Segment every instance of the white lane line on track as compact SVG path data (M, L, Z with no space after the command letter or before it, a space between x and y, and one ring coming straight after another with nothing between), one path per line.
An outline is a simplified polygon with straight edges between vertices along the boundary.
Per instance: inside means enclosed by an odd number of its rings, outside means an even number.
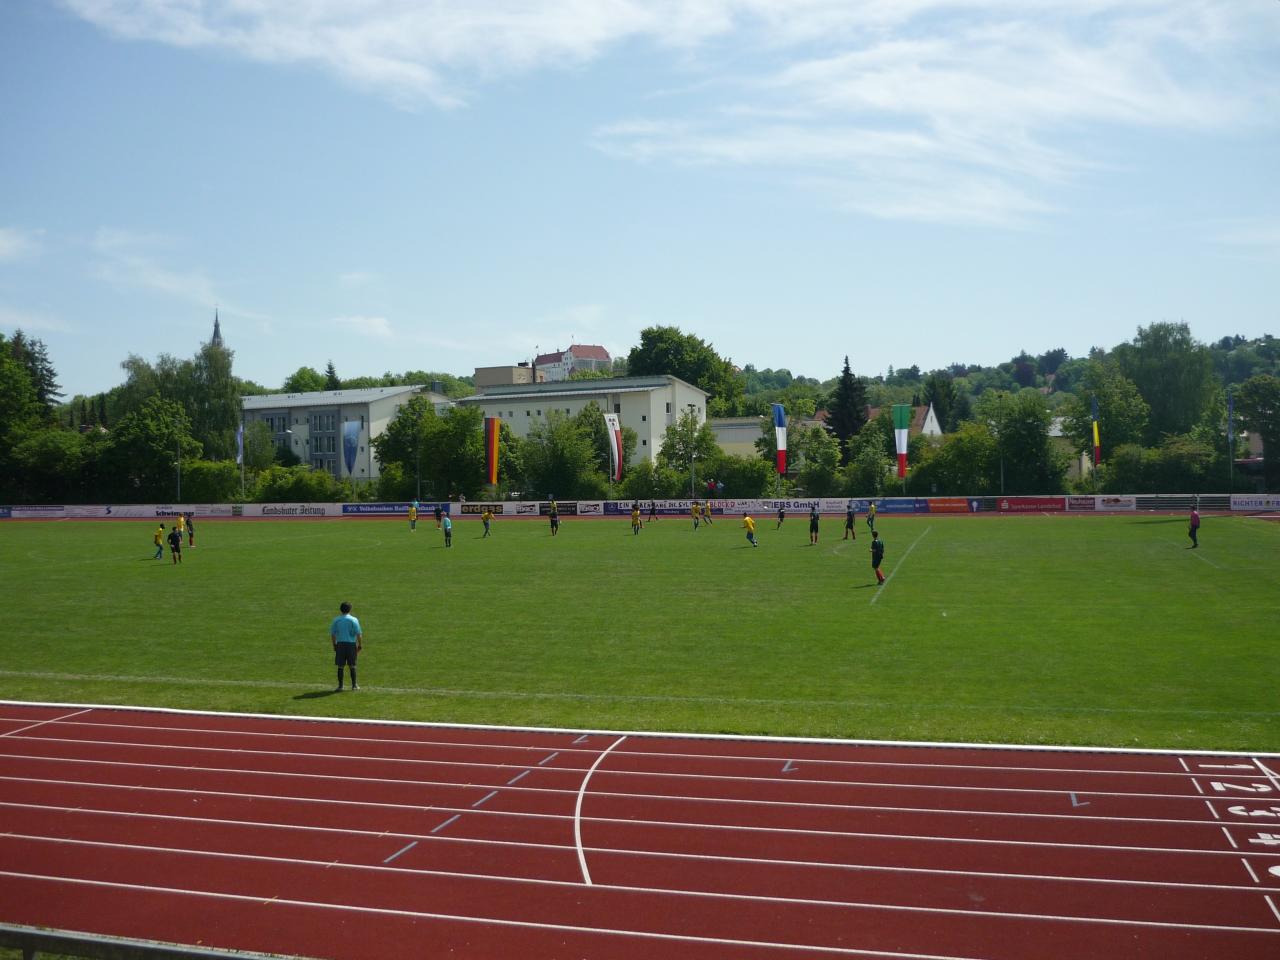
M334 743L481 750L505 750L541 753L546 747L464 741L408 740L386 738L284 733L106 723L86 723L68 722L67 727L84 726L92 729L137 730L161 733L236 736L320 741L326 744ZM1186 774L1172 771L1071 767L1044 767L1040 766L803 758L808 766L872 767L1003 772L1131 776L1142 777L1184 778ZM41 741L130 746L189 751L226 752L268 756L309 756L333 759L333 752L309 754L293 750L256 750L251 748L155 743L143 741L41 737ZM768 766L786 762L790 757L743 754L684 753L665 751L619 750L617 757L698 760L712 762L750 762ZM361 756L361 759L392 763L498 767L508 767L512 764L429 758ZM1251 773L1214 773L1221 779L1252 779L1257 774ZM711 774L688 774L654 771L653 776L715 776ZM594 755L595 749L566 751ZM619 774L647 772L619 770ZM1036 748L1017 748L1030 753Z
M1099 815L1082 816L1059 812L1053 813L936 807L919 807L865 804L817 804L801 801L771 801L740 799L727 799L597 791L597 796L627 799L677 801L693 801L725 805L731 804L813 809L825 811L894 813L910 815L1002 818L1063 821L1092 823L1096 822L1158 824L1180 827L1210 827L1219 825L1212 821L1174 818L1126 817ZM66 786L76 786L127 789L172 790L183 793L198 792L187 788L143 787L105 782L70 780L0 775L0 781L57 783ZM266 794L209 790L210 795L242 796L289 801L325 803L365 803L320 797L301 797L294 794ZM539 794L566 794L574 791L557 788L535 787L516 787L515 791ZM470 790L468 785L453 782L403 781L408 784ZM168 769L183 772L202 772L202 768L177 767ZM436 805L427 809L457 809L449 806ZM389 804L414 809L421 809L414 805ZM343 778L358 783L375 781L362 781L358 778ZM333 779L319 775L312 778L326 781ZM300 777L312 775L293 774ZM643 821L657 823L666 821Z
M675 897L693 897L701 899L725 899L828 907L833 906L855 911L870 911L1002 919L1126 927L1270 934L1280 935L1277 928L1080 916L893 904L867 902L811 900L802 898L780 898L698 892L694 894L662 888L601 885L601 889ZM50 843L111 848L116 847L261 862L311 865L332 870L333 861L307 861L249 855L216 854L167 848L151 848L74 840L55 839ZM500 878L512 884L546 886L581 886L567 882L528 878ZM342 864L342 867L361 871L382 870L412 873L421 872L405 868ZM217 893L179 888L167 888L167 892L191 894L197 896L239 897L244 895ZM45 875L37 875L44 879L71 883L108 884L103 881ZM684 934L662 934L680 939L688 939ZM22 875L0 869L0 875ZM312 906L327 907L331 904L313 902ZM614 930L620 933L633 934L638 931ZM260 896L245 898L262 902ZM458 875L435 871L451 877ZM559 924L548 924L555 929Z
M690 828L723 832L831 837L873 840L892 840L1055 849L1072 849L1205 856L1230 856L1232 852L1215 849L1137 846L1129 845L959 837L855 831L835 831L793 827L728 825L717 823L671 821L605 817L583 817L591 823L659 828ZM308 805L370 808L376 810L394 809L421 812L469 812L473 815L559 821L569 819L568 815L510 811L487 811L436 805L432 806L373 801L299 797L290 795L267 795L203 789L191 789L41 780L37 778L0 777L0 780L14 780L24 783L44 783L125 791L134 794L149 792L194 796L289 802ZM950 811L913 811L933 813Z
M1224 825L1221 829L1233 849L1238 849L1237 843Z
M1210 801L1206 799L1204 802L1206 806L1215 820L1221 820L1220 816L1217 812Z
M1182 766L1183 770L1189 773L1190 771L1185 761L1182 757L1178 757L1178 763Z
M1253 761L1254 763L1272 785L1273 789L1280 793L1280 776L1255 757Z
M1226 892L1280 892L1280 886L1258 888L1236 884L1201 883L977 870L913 867L879 864L868 864L642 850L613 847L585 847L592 855L737 864L856 873L882 873L930 876L1002 879L1165 889L1207 890ZM62 807L35 807L40 810L113 817L199 823L211 825L369 837L422 840L431 838L407 833L223 819ZM567 845L453 836L436 838L434 842L482 847L529 849L543 851L566 851L573 849ZM65 838L33 834L0 834L35 840L59 841ZM460 873L456 875L501 880L513 877L476 873ZM1260 883L1249 862L1241 858L1255 883ZM448 871L417 868L414 872L434 874ZM460 817L456 815L433 830L432 834ZM25 807L29 805L7 803L2 806ZM556 881L578 886L577 882Z
M494 789L480 799L474 802L471 806L475 808L480 806L497 794L498 790Z
M436 834L460 818L461 814L455 814L435 827L429 832L433 835Z
M874 605L896 575L905 563L908 557L914 548L928 533L931 529L930 525L913 541L901 558L895 566L893 571L881 586L879 586L871 599L870 604Z
M1256 884L1261 883L1254 869L1248 859L1242 857L1241 861L1253 882Z
M454 780L424 780L383 777L366 777L318 772L287 771L255 768L178 765L132 761L0 753L0 759L22 760L40 763L67 764L220 774L342 781L376 784L451 787L470 786ZM693 774L657 774L616 771L620 776L641 776L751 783L779 783L866 789L890 789L910 791L940 791L945 793L1059 796L1065 791L1060 789L1023 787L992 787L961 785L901 783L890 781L828 781ZM845 809L846 804L670 794L634 793L623 791L599 791L604 796L661 800ZM1183 794L1171 794L1101 790L1091 789L1088 794L1098 797L1149 799L1180 801L1201 799ZM544 787L519 788L553 793L574 792L563 788ZM1257 801L1266 798L1241 798L1242 802Z
M50 724L56 723L90 712L91 708L87 708L61 716L48 719L27 725L23 727L0 734L0 738L9 737L14 737L19 734ZM39 738L29 738L32 739L41 739Z
M508 781L506 785L510 786L515 784L529 774L530 770L524 770Z
M1264 898L1270 907L1272 913L1275 917L1279 925L1280 923L1280 909L1278 909L1275 903L1270 895L1266 895Z
M609 753L624 741L626 737L619 737L614 743L600 753L584 777L577 793L573 818L573 829L578 859L585 884L591 886L592 882L586 860L581 836L582 810L583 801L590 778Z
M754 941L641 931L629 931L604 928L402 910L305 901L281 898L273 902L283 905L325 909L346 913L448 921L525 929L547 930L680 943L697 943L741 947L777 949L809 954L890 958L897 960L982 960L974 957L790 944L778 942ZM48 881L64 884L221 900L256 905L262 903L261 898L234 894L192 891L149 885L71 879L1 870L0 875L28 881Z

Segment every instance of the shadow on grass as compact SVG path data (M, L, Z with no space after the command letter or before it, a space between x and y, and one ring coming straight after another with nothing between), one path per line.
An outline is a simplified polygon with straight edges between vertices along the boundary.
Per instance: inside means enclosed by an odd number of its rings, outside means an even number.
M862 584L852 588L853 589L868 589L877 586L875 583L868 583L866 584Z
M1186 517L1173 516L1171 517L1149 518L1129 520L1129 524L1134 525L1165 524L1179 524L1186 525L1188 521Z
M325 690L314 691L296 695L292 699L296 700L304 700L317 699L337 695L338 691L330 688Z

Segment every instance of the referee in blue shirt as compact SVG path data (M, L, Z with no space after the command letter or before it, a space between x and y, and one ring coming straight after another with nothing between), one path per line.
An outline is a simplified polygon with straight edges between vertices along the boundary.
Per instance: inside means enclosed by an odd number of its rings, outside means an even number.
M362 648L362 633L361 626L357 618L351 615L352 605L345 601L340 604L340 615L332 621L330 630L337 670L337 683L336 692L343 691L343 670L344 664L349 668L352 690L358 690L356 662L358 653Z

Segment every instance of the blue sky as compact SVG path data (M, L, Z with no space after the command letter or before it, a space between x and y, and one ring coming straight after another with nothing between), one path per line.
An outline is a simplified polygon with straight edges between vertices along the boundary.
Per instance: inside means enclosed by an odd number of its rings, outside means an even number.
M341 376L512 363L577 340L625 354L644 326L671 323L705 338L736 362L829 378L846 355L863 375L893 366L1002 361L1018 351L1114 345L1153 320L1186 320L1201 339L1280 332L1280 3L1272 0L441 0L430 5L393 0L7 0L0 12L0 332L20 327L46 341L67 395L112 387L127 354L190 356L208 335L216 305L240 375L273 386L299 366L335 362Z

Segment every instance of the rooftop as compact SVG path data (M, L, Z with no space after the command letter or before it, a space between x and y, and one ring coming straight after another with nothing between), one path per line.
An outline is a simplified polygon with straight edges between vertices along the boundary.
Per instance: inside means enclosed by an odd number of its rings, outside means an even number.
M424 394L434 402L445 402L448 398L442 395L432 393L423 385L405 385L344 390L266 394L241 397L243 408L247 410L259 410L286 407L327 406L367 403L382 399Z
M682 384L690 389L706 396L704 391L675 377L667 375L638 377L618 377L560 381L532 384L505 384L486 386L476 394L457 401L464 404L502 397L533 397L600 394L630 392L642 390L663 389L676 384Z

